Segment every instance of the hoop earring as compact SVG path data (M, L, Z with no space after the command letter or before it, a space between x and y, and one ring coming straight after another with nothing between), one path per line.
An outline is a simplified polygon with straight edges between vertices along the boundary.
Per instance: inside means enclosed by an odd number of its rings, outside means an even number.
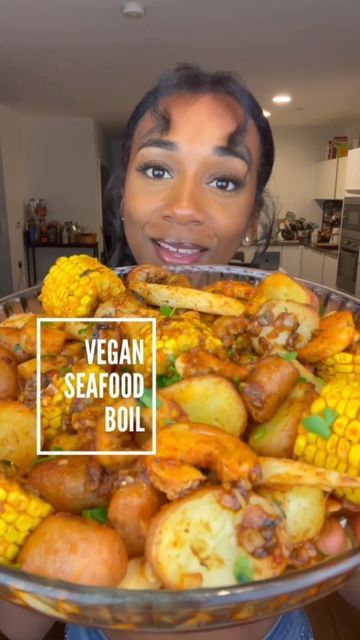
M245 247L250 246L252 244L253 240L249 235L245 235L247 236L244 236L241 242L241 245Z

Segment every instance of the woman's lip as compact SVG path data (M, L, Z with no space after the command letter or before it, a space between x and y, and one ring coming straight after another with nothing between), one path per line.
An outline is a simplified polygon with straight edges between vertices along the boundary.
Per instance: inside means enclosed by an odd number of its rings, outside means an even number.
M171 264L181 264L183 265L197 263L206 251L205 247L200 247L191 243L186 243L176 242L169 242L156 240L152 240L157 256L162 263Z

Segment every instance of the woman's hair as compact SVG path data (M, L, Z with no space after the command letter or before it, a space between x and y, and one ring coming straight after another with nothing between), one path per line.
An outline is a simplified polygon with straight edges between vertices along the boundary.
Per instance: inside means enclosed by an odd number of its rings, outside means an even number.
M264 198L264 189L270 177L274 161L274 147L273 138L270 126L259 103L235 74L227 72L206 72L196 65L188 64L178 64L173 68L163 73L155 86L147 92L134 109L125 127L122 138L121 158L120 166L111 179L107 189L106 200L109 207L112 224L117 236L116 241L116 248L110 262L111 266L117 266L120 262L124 264L130 255L126 243L120 213L121 198L128 166L133 138L138 125L143 116L149 112L166 128L169 124L166 120L166 112L161 110L160 104L163 99L171 95L180 93L197 95L212 94L216 93L232 97L243 108L245 115L245 124L250 118L254 121L260 140L260 154L254 210L253 215L258 216L258 225L260 230L259 245L253 263L265 251L270 239L272 231L274 216L272 202Z

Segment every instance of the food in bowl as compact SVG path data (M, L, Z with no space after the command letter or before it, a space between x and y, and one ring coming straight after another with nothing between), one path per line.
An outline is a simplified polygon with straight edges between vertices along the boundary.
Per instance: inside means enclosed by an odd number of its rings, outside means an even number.
M36 315L11 316L0 324L0 345L6 355L0 382L0 457L3 461L0 482L0 561L33 574L88 585L131 588L182 589L244 584L315 565L324 558L315 543L331 512L343 521L360 506L360 388L358 331L351 311L338 311L322 317L315 293L283 274L272 274L256 286L222 279L201 290L192 287L186 277L149 264L134 268L124 282L90 257L61 258L46 277L41 295L45 318L80 318L69 323L53 320L42 328L41 355L41 407L43 447L52 451L50 456L37 456L34 450L36 390ZM138 326L126 321L115 329L106 324L106 318L156 318L157 410L157 447L155 455L111 455L118 450L149 452L151 433L150 373L151 353L138 368L148 384L143 399L143 432L134 435L103 432L103 402L66 398L63 379L72 370L100 376L101 366L88 370L84 344L94 336L94 326L82 317L104 318L101 336L119 342L141 331ZM133 399L115 398L112 405L135 404ZM61 451L78 451L78 456L66 456ZM14 383L14 361L18 364Z

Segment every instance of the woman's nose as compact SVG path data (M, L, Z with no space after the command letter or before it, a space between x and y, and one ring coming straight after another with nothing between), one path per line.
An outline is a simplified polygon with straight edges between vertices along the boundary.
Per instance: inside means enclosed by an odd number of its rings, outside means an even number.
M195 225L203 225L206 215L205 210L202 204L202 199L197 187L194 183L193 179L188 180L184 179L174 186L169 195L164 214L164 218L169 221L182 225L192 224Z

